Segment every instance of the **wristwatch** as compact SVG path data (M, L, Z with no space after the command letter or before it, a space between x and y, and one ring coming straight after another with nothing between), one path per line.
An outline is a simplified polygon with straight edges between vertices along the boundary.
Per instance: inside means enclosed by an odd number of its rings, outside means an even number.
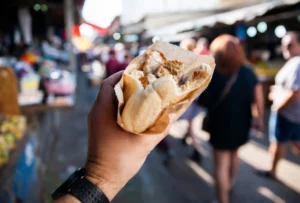
M67 194L69 194L75 197L83 203L110 203L110 202L103 192L97 187L92 183L85 178L86 174L86 170L83 168L79 168L57 189L51 195L53 200L55 200Z

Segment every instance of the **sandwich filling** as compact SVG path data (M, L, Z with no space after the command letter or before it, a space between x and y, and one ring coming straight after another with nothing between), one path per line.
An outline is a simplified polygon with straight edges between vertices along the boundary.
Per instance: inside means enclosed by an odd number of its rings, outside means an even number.
M198 81L207 78L208 74L205 70L206 70L205 65L207 64L203 64L190 74L190 73L186 74L183 72L184 68L183 62L178 60L167 60L163 53L156 50L147 53L145 62L140 70L135 70L130 73L133 77L139 80L144 89L151 83L160 78L168 75L172 75L172 79L174 80L176 84L181 90L185 90L189 88L192 81Z

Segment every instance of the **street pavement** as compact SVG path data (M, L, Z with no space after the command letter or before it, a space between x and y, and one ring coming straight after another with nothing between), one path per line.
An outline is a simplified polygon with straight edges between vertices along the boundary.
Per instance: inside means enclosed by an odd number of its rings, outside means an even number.
M165 154L157 149L152 152L146 161L139 173L134 177L114 199L113 203L187 203L210 202L215 200L214 184L212 160L212 150L207 141L209 136L205 133L200 131L200 125L203 114L199 114L195 121L195 130L201 146L202 159L201 163L192 162L189 158L192 152L191 146L186 146L182 144L181 140L187 129L187 121L179 121L175 123L171 130L171 136L166 137L170 144L173 157L167 166L164 163ZM266 136L260 135L260 137L252 137L250 142L241 148L239 154L241 166L231 195L232 202L237 203L270 202L283 203L281 202L296 203L300 203L300 159L289 153L286 159L280 163L279 172L279 181L269 180L261 177L257 177L253 172L253 168L267 168L270 162L267 150L268 142ZM46 170L43 184L45 185L44 200L50 202L50 193L77 168L83 165L85 160L87 149L87 116L99 88L100 87L89 87L86 79L84 75L80 74L78 80L77 96L75 106L72 111L60 112L59 136L51 150L47 152L51 155L45 169ZM39 136L48 136L44 129L46 129L47 123L45 118L40 121L40 132ZM49 147L45 146L41 153L46 153Z

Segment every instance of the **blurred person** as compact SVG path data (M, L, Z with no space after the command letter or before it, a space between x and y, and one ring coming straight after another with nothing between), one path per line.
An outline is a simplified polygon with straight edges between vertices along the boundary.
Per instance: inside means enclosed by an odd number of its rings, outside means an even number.
M190 38L187 38L183 39L180 43L180 47L184 49L189 51L193 51L194 50L196 45L196 41L194 39Z
M188 109L179 119L188 121L188 130L183 139L182 138L182 142L185 146L186 144L186 139L190 136L192 139L193 151L191 156L189 157L193 160L197 162L201 161L200 148L195 134L193 130L193 120L200 112L201 111L198 105L194 103L192 103L192 104ZM166 156L166 158L164 161L166 165L169 162L172 157L171 149L166 139L164 139L159 143L158 147L165 152ZM187 39L183 39L180 43L180 47L186 50L193 51L195 48L196 43L194 39L190 38L185 38Z
M88 75L92 77L96 76L97 77L101 80L103 80L105 78L106 74L106 68L102 61L101 62L101 58L99 55L98 57L94 57L96 58L90 63L91 68L91 72L88 73Z
M107 46L103 46L105 47L101 48L100 53L101 61L106 64L109 59L109 52L111 49Z
M130 54L127 50L127 52L125 52L124 56L124 60L123 62L119 64L118 71L120 71L125 70L127 66L128 66L132 59Z
M270 169L267 171L257 171L259 175L263 175L266 177L275 178L277 168L279 162L285 155L288 143L290 142L294 152L299 155L300 151L300 32L289 32L282 38L282 51L284 58L288 60L275 77L275 85L271 87L271 90L268 98L273 101L269 123L269 135L271 144L270 145L269 150L272 162Z
M209 47L208 43L209 44L207 39L203 37L201 38L199 38L197 42L196 47L194 50L194 52L200 55L209 55Z
M126 46L122 43L119 43L119 42L115 44L114 48L115 54L116 52L116 57L119 63L125 62L124 61L124 56L126 52L125 47Z
M198 162L201 161L201 157L200 153L199 144L196 137L195 133L193 129L194 128L193 121L196 116L200 113L201 109L198 105L194 102L188 109L180 118L180 119L189 121L188 122L188 130L183 139L182 142L185 146L186 142L186 140L189 136L192 138L193 152L190 158L193 160ZM180 44L180 47L187 50L192 51L194 51L195 50L196 42L194 39L190 38L185 38L187 39L182 40Z
M88 117L88 150L87 159L84 168L78 170L73 173L67 181L63 184L52 194L53 202L58 203L96 202L109 203L124 186L140 169L149 154L161 139L163 139L168 132L170 127L165 132L158 136L141 136L130 133L123 130L119 127L116 121L117 109L117 100L115 96L114 87L116 83L120 80L123 72L119 72L103 81L99 92Z
M117 72L118 72L119 64L118 60L117 60L115 51L114 50L110 50L109 53L109 58L107 62L106 63L106 70L107 74L106 77L108 77L112 75Z
M259 130L263 130L263 116L264 106L262 88L251 68L246 66L246 60L244 51L238 39L230 35L221 35L214 40L210 46L210 52L215 57L216 63L215 71L211 82L207 89L200 96L197 103L206 107L208 111L209 118L208 130L210 134L210 139L209 141L213 148L214 166L214 174L216 185L217 196L220 203L229 203L229 193L232 189L239 165L238 150L243 144L247 143L249 137L249 133L252 123L252 107L254 106L257 111L256 125Z

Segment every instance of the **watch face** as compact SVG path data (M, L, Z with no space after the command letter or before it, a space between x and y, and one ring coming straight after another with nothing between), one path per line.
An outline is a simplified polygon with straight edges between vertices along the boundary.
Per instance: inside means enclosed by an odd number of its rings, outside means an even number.
M79 168L60 186L57 190L52 193L52 198L55 199L56 199L68 193L68 191L71 185L79 178L80 178L85 175L85 170L83 168Z

